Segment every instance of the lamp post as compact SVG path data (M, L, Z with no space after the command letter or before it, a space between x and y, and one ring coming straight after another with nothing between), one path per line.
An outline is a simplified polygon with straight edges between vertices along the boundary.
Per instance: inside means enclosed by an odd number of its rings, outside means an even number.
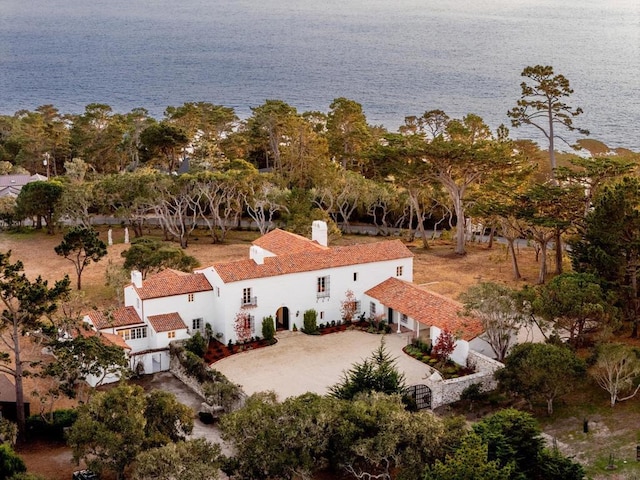
M51 157L49 152L45 152L43 155L44 159L43 160L43 164L46 168L47 174L47 180L49 180L50 174L50 169L49 165L50 157Z

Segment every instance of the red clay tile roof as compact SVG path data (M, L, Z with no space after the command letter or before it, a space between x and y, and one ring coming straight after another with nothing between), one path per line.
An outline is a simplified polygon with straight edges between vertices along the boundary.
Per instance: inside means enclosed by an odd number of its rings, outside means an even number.
M447 329L460 338L468 341L483 333L482 323L477 319L472 317L461 316L457 313L462 310L461 304L438 294L425 290L414 284L392 277L368 290L365 294L380 301L382 304L408 316L427 326L433 326L443 329Z
M316 242L299 235L279 229L275 229L255 240L253 244L271 252L276 255L281 255L292 254L307 251L327 250L329 248L321 245Z
M235 282L248 279L261 278L338 267L413 257L413 255L400 240L386 241L308 251L303 251L293 254L264 258L264 264L257 264L251 259L216 264L212 265L225 283Z
M126 350L131 350L131 348L126 342L123 337L117 334L113 334L104 332L102 332L100 337L116 346L118 346Z
M188 327L186 325L177 312L171 312L173 313L161 314L157 315L149 316L147 318L153 329L157 332L173 331L174 330L186 329Z
M142 300L163 297L193 293L212 290L212 287L204 275L200 273L186 273L173 270L167 269L143 281L141 288L134 287L139 296Z
M120 327L144 323L142 321L133 307L129 306L120 308L114 311L107 317L103 312L97 311L92 311L86 315L91 319L91 321L97 330L114 327Z
M77 330L77 334L84 337L91 337L98 336L103 343L115 345L120 347L126 350L131 350L131 348L120 335L97 331L87 324L85 322L86 328L81 328Z

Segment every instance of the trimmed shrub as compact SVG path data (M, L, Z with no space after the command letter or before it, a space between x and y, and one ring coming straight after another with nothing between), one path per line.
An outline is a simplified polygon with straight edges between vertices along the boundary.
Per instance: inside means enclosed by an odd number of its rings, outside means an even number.
M262 326L262 335L267 342L272 343L274 339L275 335L275 326L273 316L263 317Z
M304 333L309 334L318 334L317 316L317 312L312 309L305 311L303 315Z

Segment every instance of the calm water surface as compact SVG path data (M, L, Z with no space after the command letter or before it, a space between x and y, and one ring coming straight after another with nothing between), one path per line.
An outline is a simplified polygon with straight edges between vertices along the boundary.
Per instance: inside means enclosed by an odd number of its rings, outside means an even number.
M332 100L342 95L362 103L369 122L395 130L407 115L417 115L437 107L457 118L473 111L494 127L507 122L506 111L514 105L520 93L521 71L526 65L549 64L569 79L575 92L570 102L586 112L575 121L611 146L640 150L640 0L395 0L0 0L0 113L9 114L51 102L63 112L81 113L89 102L107 103L120 113L142 106L159 118L167 106L192 101L206 101L233 107L242 118L267 99L282 99L301 110L327 111ZM513 137L533 137L534 131L512 130Z

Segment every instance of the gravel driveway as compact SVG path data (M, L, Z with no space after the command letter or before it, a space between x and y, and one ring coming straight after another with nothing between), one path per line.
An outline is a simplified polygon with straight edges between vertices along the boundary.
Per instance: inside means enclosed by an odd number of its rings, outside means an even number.
M277 336L278 342L272 346L233 355L215 363L211 366L226 375L232 382L240 384L248 395L261 391L272 390L276 392L280 400L308 392L327 394L329 387L341 380L344 371L348 370L354 363L359 362L370 356L384 338L387 351L396 359L398 369L405 374L407 385L422 383L428 374L428 367L422 363L403 353L402 348L407 345L409 333L378 335L357 331L346 331L324 335L308 335L298 332L287 332Z

